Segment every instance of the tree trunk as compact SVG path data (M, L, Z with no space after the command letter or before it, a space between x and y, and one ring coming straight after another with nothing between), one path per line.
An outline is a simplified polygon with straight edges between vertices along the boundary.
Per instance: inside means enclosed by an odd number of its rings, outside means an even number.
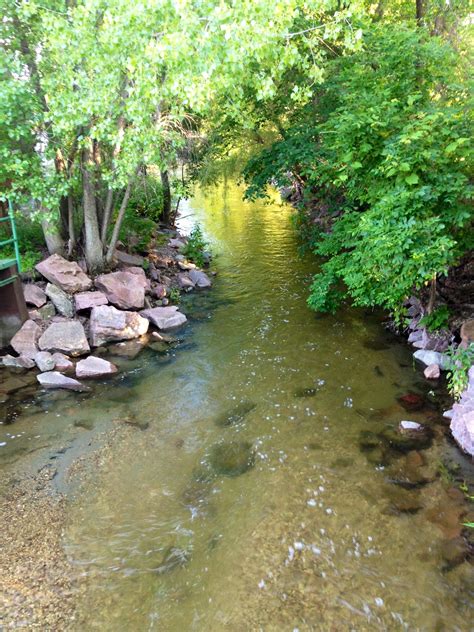
M68 204L68 233L69 237L68 244L68 249L67 251L68 257L71 257L75 248L76 244L75 234L74 219L74 212L73 199L72 194L68 194L67 200Z
M160 170L161 181L162 185L163 197L163 210L162 215L163 221L166 225L170 225L171 215L171 192L169 179L169 175L167 170Z
M418 25L421 25L422 20L424 16L424 7L423 0L416 0L416 20Z
M58 254L64 257L64 250L65 244L59 227L57 223L46 219L43 219L41 222L45 240L49 254Z
M120 229L123 221L130 196L131 190L131 180L130 180L125 191L124 195L114 228L110 243L107 250L106 259L106 263L111 263L115 250L116 245L118 240Z
M91 174L88 168L90 161L90 153L87 149L83 151L82 172L83 198L85 241L85 254L89 272L93 274L101 272L104 268L103 249L100 236L94 185Z

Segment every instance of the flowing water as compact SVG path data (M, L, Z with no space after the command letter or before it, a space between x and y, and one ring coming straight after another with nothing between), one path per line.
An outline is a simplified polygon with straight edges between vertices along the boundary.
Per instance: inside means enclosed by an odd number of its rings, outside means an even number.
M80 579L78 629L187 631L308 630L467 630L472 629L473 583L472 566L445 553L453 541L458 544L464 506L461 492L452 483L450 470L467 472L469 465L446 439L437 404L444 392L436 385L427 385L413 365L409 349L383 330L378 316L349 309L334 317L314 315L306 306L308 286L316 267L311 257L301 259L288 208L279 204L243 203L238 186L228 185L205 195L198 192L182 212L184 229L199 219L217 257L214 266L218 271L212 291L186 296L181 307L191 321L179 335L181 342L167 354L146 351L134 359L119 359L123 371L116 380L98 386L92 395L48 394L16 421L17 445L40 445L61 433L73 456L92 436L124 420L134 424L99 453L91 478L70 493L69 519L64 539L67 553ZM403 418L428 424L434 437L411 446L396 444L396 429ZM407 393L412 412L407 412L398 399Z

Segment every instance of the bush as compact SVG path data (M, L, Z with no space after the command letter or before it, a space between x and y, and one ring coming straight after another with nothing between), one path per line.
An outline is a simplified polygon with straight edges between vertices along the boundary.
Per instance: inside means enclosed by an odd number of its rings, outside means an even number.
M204 252L208 249L208 245L204 238L201 228L198 223L196 224L190 234L186 247L183 251L183 254L189 259L201 267L205 264Z

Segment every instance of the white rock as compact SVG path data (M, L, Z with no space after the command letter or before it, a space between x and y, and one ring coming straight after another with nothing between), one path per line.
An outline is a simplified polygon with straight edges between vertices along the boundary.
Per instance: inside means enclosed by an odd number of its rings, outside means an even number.
M79 361L76 366L76 376L79 378L95 378L110 375L117 373L118 369L113 363L98 357L90 356L89 357Z
M40 351L35 355L34 360L38 368L42 372L46 372L53 371L55 367L55 361L51 353L47 351Z
M46 389L52 389L59 388L81 392L90 390L89 387L82 384L77 380L67 377L61 373L56 371L51 371L37 375L38 382Z
M446 370L448 366L449 359L446 355L439 352L421 349L416 351L413 355L415 359L419 360L427 366L437 364L441 369Z

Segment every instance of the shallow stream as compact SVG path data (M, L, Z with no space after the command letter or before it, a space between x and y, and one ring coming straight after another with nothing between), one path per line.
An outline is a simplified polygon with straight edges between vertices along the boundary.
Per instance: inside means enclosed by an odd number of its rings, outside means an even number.
M300 258L288 208L279 204L243 203L239 187L230 185L193 198L182 212L182 228L200 221L217 257L213 265L218 272L212 291L186 296L181 305L190 322L178 336L181 342L166 352L147 350L135 358L114 357L123 370L115 380L98 385L92 395L44 393L9 426L0 426L2 468L12 468L21 453L47 445L60 436L66 449L62 460L72 463L93 437L119 423L128 422L127 432L101 450L84 483L68 488L68 477L59 473L57 485L69 495L69 517L64 539L67 553L79 578L77 629L186 631L307 630L470 630L473 622L473 567L449 549L458 543L465 504L458 483L471 474L469 463L445 437L445 424L440 415L444 394L441 384L428 384L413 364L409 348L382 328L380 316L350 308L334 317L314 315L306 306L307 289L316 265L312 257ZM432 429L416 444L398 443L396 428L403 418L420 422Z

